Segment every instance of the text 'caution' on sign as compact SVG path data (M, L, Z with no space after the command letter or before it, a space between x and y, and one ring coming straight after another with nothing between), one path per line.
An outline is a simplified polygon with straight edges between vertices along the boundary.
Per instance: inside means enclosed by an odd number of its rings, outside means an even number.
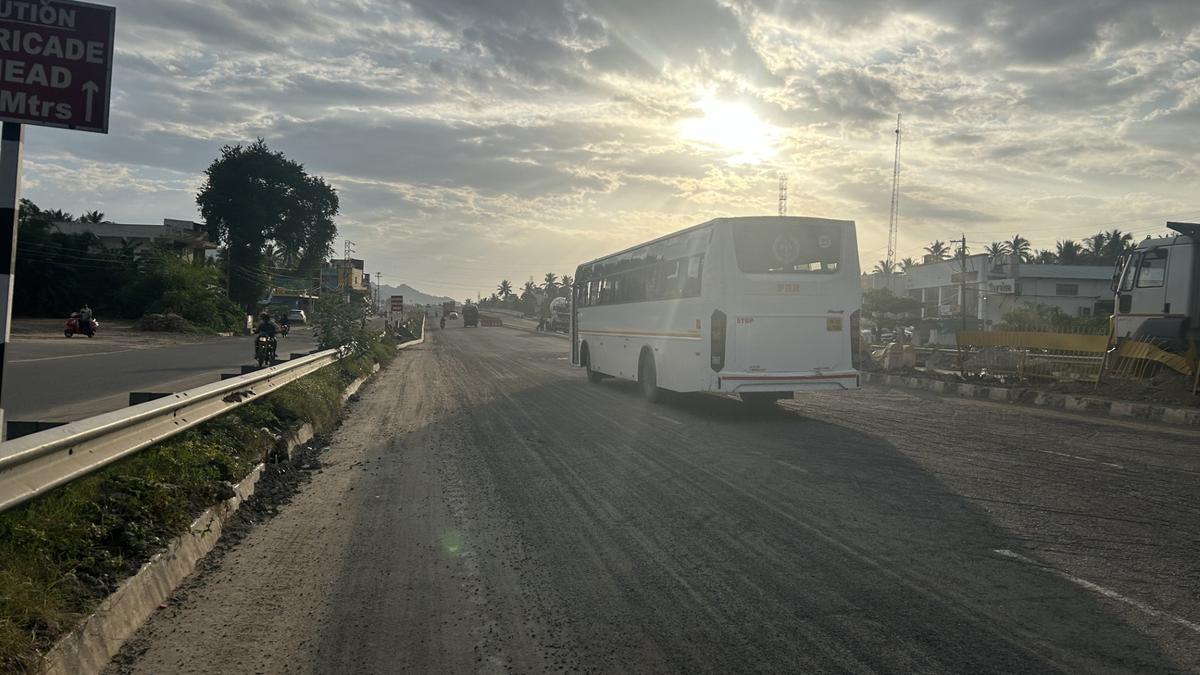
M115 8L70 0L0 0L0 120L107 133L115 24Z

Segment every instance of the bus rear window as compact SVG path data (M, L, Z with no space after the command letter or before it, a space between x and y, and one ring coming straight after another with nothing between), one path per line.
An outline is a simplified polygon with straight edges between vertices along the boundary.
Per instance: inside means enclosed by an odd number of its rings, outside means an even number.
M778 223L763 222L739 224L732 228L735 252L739 269L746 273L834 273L838 270L841 254L842 235L841 228L835 225L815 225L783 221Z

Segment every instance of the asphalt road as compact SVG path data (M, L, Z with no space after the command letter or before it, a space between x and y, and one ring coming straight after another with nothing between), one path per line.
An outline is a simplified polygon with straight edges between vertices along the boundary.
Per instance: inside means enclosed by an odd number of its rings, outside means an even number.
M753 415L733 400L711 396L680 397L657 407L642 402L632 382L589 383L566 363L564 341L553 336L498 329L446 329L401 357L364 389L309 482L275 517L260 523L183 588L124 651L109 672L491 673L564 671L697 673L786 672L1084 673L1200 671L1200 481L1200 436L1193 432L875 388L844 395L814 395Z
M129 391L175 392L218 381L222 372L238 372L240 365L253 363L253 346L251 337L211 338L200 342L162 345L149 337L141 343L127 336L109 337L102 332L95 338L17 339L7 345L8 361L4 376L3 405L7 420L46 421L70 421L128 406ZM285 359L290 352L307 352L315 347L310 332L306 327L295 327L288 336L280 339L279 354Z

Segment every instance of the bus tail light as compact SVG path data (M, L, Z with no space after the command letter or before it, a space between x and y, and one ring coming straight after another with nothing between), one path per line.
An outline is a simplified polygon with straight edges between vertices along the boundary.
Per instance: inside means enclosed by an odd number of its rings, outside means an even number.
M719 310L715 310L711 317L710 338L710 365L713 371L718 372L724 368L726 350L727 322L726 315Z
M861 349L860 310L855 310L850 317L850 340L852 368L859 370L861 363Z

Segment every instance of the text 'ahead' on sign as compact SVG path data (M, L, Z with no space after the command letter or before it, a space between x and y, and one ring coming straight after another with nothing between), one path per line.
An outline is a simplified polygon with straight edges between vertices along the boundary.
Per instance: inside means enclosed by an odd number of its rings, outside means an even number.
M0 0L0 120L107 133L115 24L115 8L70 0Z

